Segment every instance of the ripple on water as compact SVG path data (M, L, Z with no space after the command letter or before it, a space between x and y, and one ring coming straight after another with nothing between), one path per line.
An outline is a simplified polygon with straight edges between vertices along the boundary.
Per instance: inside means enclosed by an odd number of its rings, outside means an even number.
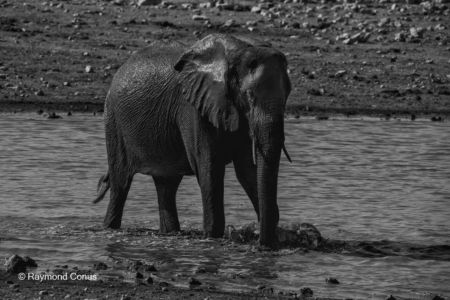
M100 225L108 201L91 206L98 178L106 169L103 123L100 117L81 115L55 120L45 120L35 115L1 115L0 172L0 196L2 205L0 215L0 255L5 256L12 253L34 256L45 269L45 263L91 266L98 261L104 261L122 271L121 276L128 276L128 260L142 260L158 264L159 276L183 282L193 274L204 282L225 289L251 289L261 284L287 290L310 286L318 296L335 296L361 298L391 294L408 298L428 299L427 293L450 294L449 281L450 210L447 202L450 197L450 141L448 137L448 123L414 122L392 122L368 120L330 120L322 122L311 120L286 123L286 144L294 161L291 165L282 159L279 183L279 201L282 223L309 222L317 226L329 243L317 251L286 249L276 254L259 252L250 244L231 244L220 240L212 241L190 236L160 236L153 231L158 225L156 193L148 176L136 175L125 209L124 230L116 232L105 231ZM239 226L256 220L250 203L235 179L232 169L227 168L225 193L227 223ZM200 193L194 177L183 179L178 196L178 209L183 227L200 229L202 221ZM326 277L336 277L342 283L332 287L324 282ZM197 273L199 267L211 271Z

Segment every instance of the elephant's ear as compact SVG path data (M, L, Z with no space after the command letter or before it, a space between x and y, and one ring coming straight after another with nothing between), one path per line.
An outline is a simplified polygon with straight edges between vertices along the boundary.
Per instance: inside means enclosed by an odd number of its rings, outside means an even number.
M187 101L194 105L200 112L202 116L207 117L212 124L216 127L231 131L237 130L239 123L239 114L234 104L229 88L230 84L227 79L228 73L228 62L230 53L247 44L230 36L218 35L209 35L195 44L181 56L174 66L175 70L181 73L181 77L183 93Z

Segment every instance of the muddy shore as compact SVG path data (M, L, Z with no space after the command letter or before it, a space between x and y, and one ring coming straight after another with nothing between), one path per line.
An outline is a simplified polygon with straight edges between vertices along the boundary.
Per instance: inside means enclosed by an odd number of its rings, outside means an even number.
M339 300L332 298L317 298L289 295L275 294L265 291L256 291L253 293L238 293L210 290L199 287L194 287L190 289L184 289L176 287L157 284L150 284L142 282L138 283L129 283L117 280L100 281L47 281L19 280L16 275L10 275L0 270L0 295L1 299L94 299L172 299L277 299L305 299L328 300Z
M7 112L34 111L101 111L106 93L115 71L133 52L143 47L164 41L176 41L189 46L198 39L212 32L228 33L269 42L287 55L293 89L288 102L287 112L295 116L329 114L385 116L418 116L447 118L450 114L449 33L450 20L448 4L443 1L358 1L307 1L286 1L282 4L252 1L210 2L186 1L166 1L161 4L138 6L135 1L48 1L42 2L1 0L0 7L0 111Z

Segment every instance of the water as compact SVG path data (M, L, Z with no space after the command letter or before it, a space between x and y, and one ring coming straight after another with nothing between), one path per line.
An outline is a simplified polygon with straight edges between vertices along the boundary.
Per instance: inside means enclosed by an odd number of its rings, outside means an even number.
M283 250L277 253L258 253L247 245L222 245L219 241L181 236L155 236L150 229L158 229L158 218L156 194L151 177L136 175L126 205L122 231L102 230L101 224L108 200L92 205L99 176L106 170L106 160L102 116L79 115L51 121L34 114L3 114L0 119L0 256L6 257L12 254L29 255L38 260L41 269L58 264L89 266L98 261L104 261L109 265L128 259L139 259L156 263L161 277L175 279L174 283L182 286L199 266L213 270L195 276L203 282L227 290L249 290L261 283L279 290L297 290L306 286L312 288L317 296L324 296L383 299L389 294L416 299L430 299L434 293L450 296L450 246L450 220L450 154L449 123L366 120L338 120L318 121L310 119L286 122L286 144L294 161L291 165L283 157L279 181L280 223L307 222L315 225L326 238L354 243L368 241L369 246L329 253L320 251ZM254 221L256 217L250 202L235 179L233 169L228 168L226 178L225 196L227 224L238 226ZM179 190L177 203L182 227L201 229L201 202L199 189L194 178L185 176ZM325 284L325 277L338 277L340 285ZM115 273L109 276L128 276L124 269Z

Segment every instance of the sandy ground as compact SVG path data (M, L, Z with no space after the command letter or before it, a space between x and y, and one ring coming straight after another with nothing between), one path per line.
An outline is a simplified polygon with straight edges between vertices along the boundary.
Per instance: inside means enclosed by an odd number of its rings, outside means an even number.
M105 96L113 75L119 66L136 50L162 40L176 40L187 45L212 32L223 32L267 41L287 54L293 90L288 102L288 112L296 116L338 113L387 116L396 115L424 115L428 118L450 115L450 84L449 5L440 1L382 1L306 1L277 2L237 1L220 4L187 0L166 2L155 6L138 6L132 0L96 1L92 0L48 1L24 1L0 0L0 111L44 110L69 111L102 111Z

